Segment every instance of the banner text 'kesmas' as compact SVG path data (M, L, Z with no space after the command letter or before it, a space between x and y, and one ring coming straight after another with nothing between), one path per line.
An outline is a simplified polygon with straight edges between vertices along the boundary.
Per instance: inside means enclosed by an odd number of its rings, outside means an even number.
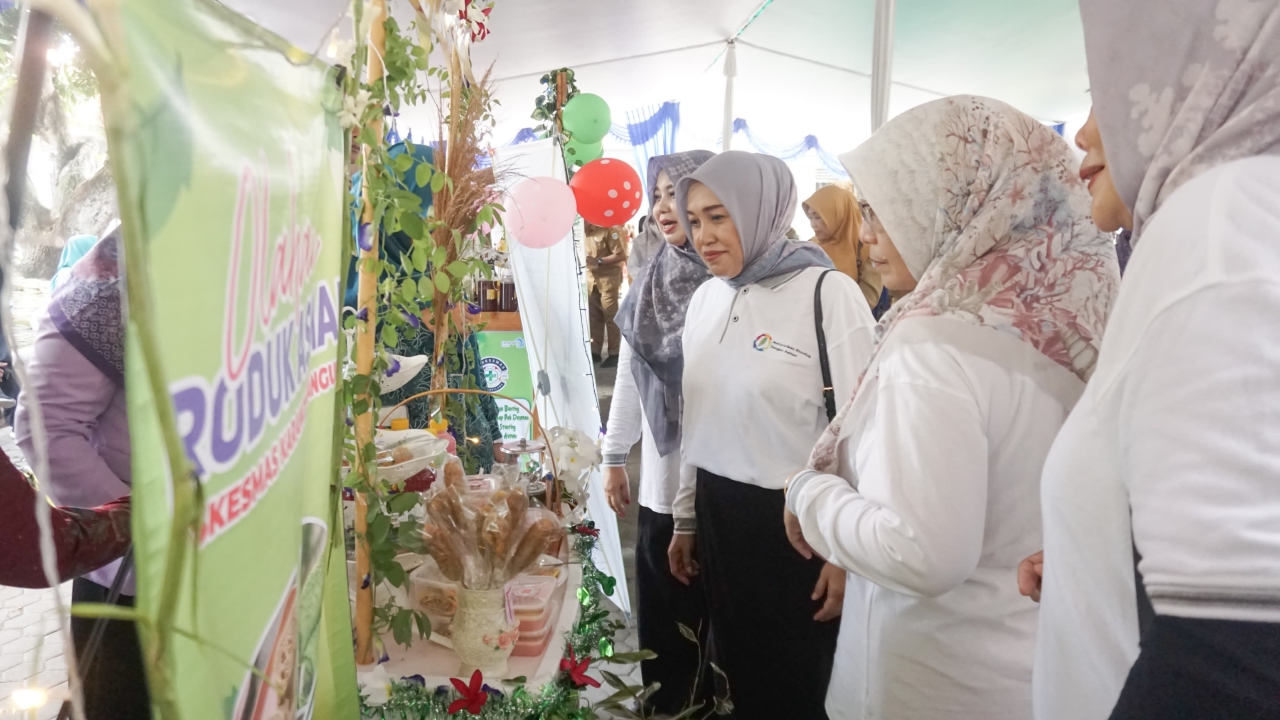
M306 218L297 218L297 190L291 189L289 218L272 243L270 233L270 183L267 175L246 167L241 175L233 222L222 333L222 355L219 369L212 379L196 375L173 383L170 388L185 449L202 479L230 470L268 435L272 441L282 430L270 433L298 397L314 385L310 360L335 342L339 331L338 278L313 280L323 241ZM249 259L248 283L241 284L242 257ZM321 383L320 391L332 389L333 382ZM291 426L299 421L292 415Z

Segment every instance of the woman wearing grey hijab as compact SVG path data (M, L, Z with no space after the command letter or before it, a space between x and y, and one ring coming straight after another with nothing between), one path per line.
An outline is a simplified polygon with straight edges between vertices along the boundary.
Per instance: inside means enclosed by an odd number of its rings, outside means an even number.
M1033 693L1038 720L1136 720L1142 718L1280 718L1280 361L1280 71L1280 4L1273 0L1081 0L1093 104L1107 163L1082 167L1081 176L1093 186L1108 170L1118 196L1133 214L1133 253L1101 346L1095 373L1050 450L1042 477L1043 576ZM1133 549L1156 616L1139 643Z
M675 184L714 155L710 151L699 150L653 157L649 161L647 182L652 206L644 234L657 236L649 257L639 269L615 320L624 337L603 447L605 493L611 508L621 517L631 503L630 482L625 468L631 448L639 441L641 450L636 556L637 622L641 645L659 657L641 662L644 685L660 684L660 688L645 700L651 711L676 716L693 693L692 683L699 674L699 648L681 635L679 626L706 629L705 608L701 586L678 583L668 570L667 551L673 532L672 504L679 484L680 383L683 357L680 341L687 305L695 290L710 277L676 217Z
M815 244L785 239L798 207L795 182L783 161L769 156L730 151L716 156L678 183L676 194L682 224L714 279L702 284L690 301L683 334L683 400L681 450L685 467L674 506L675 533L669 553L672 574L685 583L697 575L706 593L711 634L711 655L727 679L736 718L826 718L824 703L838 632L846 572L817 558L804 559L790 548L782 521L783 483L794 468L803 465L830 418L825 397L818 327L822 329L835 397L847 397L870 357L874 322L857 282L833 270L827 254Z

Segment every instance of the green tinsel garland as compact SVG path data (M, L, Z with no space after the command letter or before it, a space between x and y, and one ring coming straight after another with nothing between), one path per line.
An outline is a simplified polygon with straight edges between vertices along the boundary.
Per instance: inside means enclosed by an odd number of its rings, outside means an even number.
M537 690L530 690L521 684L505 683L499 689L487 684L490 695L479 715L472 715L464 709L451 716L447 707L461 696L451 686L429 687L407 680L395 681L388 702L378 706L369 706L361 696L361 716L369 720L446 720L450 718L478 718L482 720L585 720L598 717L593 710L582 706L580 691L565 672L559 672L553 681ZM608 620L609 611L601 605L615 587L617 580L598 569L592 560L592 552L598 542L593 524L589 521L571 530L576 556L582 559L582 584L578 592L580 605L578 618L567 637L568 643L579 661L587 657L615 658L613 639L616 632L624 627L624 623ZM624 660L624 655L617 655L616 660Z

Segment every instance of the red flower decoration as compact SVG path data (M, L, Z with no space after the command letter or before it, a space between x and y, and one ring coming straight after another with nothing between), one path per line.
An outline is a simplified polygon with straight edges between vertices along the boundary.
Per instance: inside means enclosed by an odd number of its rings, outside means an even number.
M560 668L563 671L568 672L571 680L577 687L583 687L589 685L593 687L600 687L600 682L586 675L586 671L592 659L588 656L579 663L576 658L572 647L569 647L569 657L561 659Z
M452 677L451 682L462 696L448 707L447 712L451 715L455 714L464 709L471 715L479 715L488 698L488 693L482 689L482 675L480 670L476 670L471 677L469 686L459 679Z
M588 535L592 537L599 538L600 532L598 529L590 527L584 524L579 524L572 529L582 535Z
M467 0L465 7L459 13L459 18L470 27L471 38L472 42L478 42L484 40L489 33L487 22L489 16L492 10L492 6L479 9L474 0ZM470 15L471 10L479 10L480 16L473 19Z

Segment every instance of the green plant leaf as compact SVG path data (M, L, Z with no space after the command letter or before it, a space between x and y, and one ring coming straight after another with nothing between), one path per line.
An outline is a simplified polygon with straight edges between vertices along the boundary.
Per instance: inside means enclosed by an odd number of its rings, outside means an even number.
M429 638L432 632L432 624L429 616L421 612L414 612L413 615L417 625L420 637L425 638Z
M631 664L645 660L651 660L657 658L658 654L651 650L643 649L639 651L627 653L614 653L613 655L602 658L602 661L620 664Z
M691 642L699 645L699 641L696 633L686 625L682 623L678 623L678 628L681 635Z
M393 515L399 515L409 511L421 502L421 496L415 492L402 492L393 496L387 503L388 512Z
M438 193L444 187L445 181L447 176L442 173L435 173L432 177L430 185L433 193Z
M415 180L417 187L422 188L426 187L431 183L432 169L431 165L422 162L415 170Z
M391 627L395 641L399 644L407 647L411 645L412 640L413 620L413 615L411 611L405 610L401 610L391 619Z
M444 273L437 273L434 277L434 281L437 289L442 293L448 293L451 285L449 277Z
M609 685L617 690L629 690L629 687L620 677L613 673L606 670L601 670L601 675ZM634 692L626 697L634 697Z
M413 164L413 157L406 152L395 157L393 161L393 166L398 172L403 173L407 171Z
M384 514L378 514L368 522L367 531L370 542L375 543L380 543L385 542L390 530L391 525L390 518Z
M402 230L414 239L418 239L424 236L426 232L425 225L420 217L415 213L402 213L400 217L400 222Z
M384 345L389 348L397 347L398 339L395 327L388 323L383 326L381 333L381 338Z
M418 279L418 292L423 297L429 297L433 294L434 284L430 276L424 275Z
M407 581L407 574L403 567L398 562L392 561L386 568L386 573L387 579L394 587L403 587Z
M363 394L367 392L369 383L369 376L365 375L356 375L350 381L353 391L357 394Z
M469 274L471 267L468 263L459 260L449 264L446 269L451 276L460 278Z

